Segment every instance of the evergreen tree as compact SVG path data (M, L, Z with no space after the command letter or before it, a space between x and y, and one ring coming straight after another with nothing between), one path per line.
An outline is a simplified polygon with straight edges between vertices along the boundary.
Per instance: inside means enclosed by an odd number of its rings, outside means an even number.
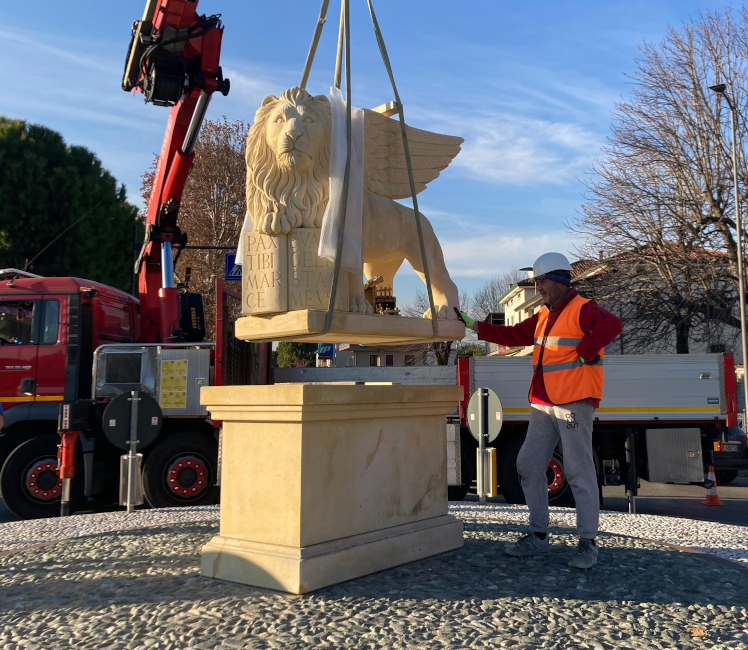
M89 150L80 146L67 146L60 134L46 127L0 116L0 267L22 268L56 237L77 220L83 218L35 260L27 270L45 276L75 276L100 282L129 291L131 279L133 234L138 214L137 208L126 201L125 189L102 165L99 159Z
M277 366L282 368L285 367L314 367L316 362L317 343L294 343L285 341L279 343L277 351Z

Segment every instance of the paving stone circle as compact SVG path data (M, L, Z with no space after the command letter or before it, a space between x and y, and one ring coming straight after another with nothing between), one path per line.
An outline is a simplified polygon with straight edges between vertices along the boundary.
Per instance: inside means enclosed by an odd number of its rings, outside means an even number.
M502 554L502 543L520 537L521 525L465 517L465 547L456 551L301 596L293 596L205 578L199 575L199 550L218 530L214 521L108 533L61 542L0 557L0 646L3 650L75 648L118 650L162 649L331 649L552 648L632 649L647 648L748 648L748 575L705 558L638 539L604 533L600 538L600 564L589 572L566 567L577 538L566 528L551 528L551 556L533 560L512 559Z

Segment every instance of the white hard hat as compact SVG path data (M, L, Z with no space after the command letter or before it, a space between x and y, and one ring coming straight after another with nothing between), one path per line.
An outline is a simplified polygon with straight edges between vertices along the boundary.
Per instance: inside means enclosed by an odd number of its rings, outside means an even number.
M572 272L572 267L567 258L562 254L554 252L550 252L544 254L537 258L532 267L532 277L537 278L553 271L562 270Z

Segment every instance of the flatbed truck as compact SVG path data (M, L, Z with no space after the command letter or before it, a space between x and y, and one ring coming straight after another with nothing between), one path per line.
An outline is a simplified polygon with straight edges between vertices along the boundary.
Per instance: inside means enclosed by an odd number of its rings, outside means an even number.
M657 354L653 355L605 355L605 390L593 425L593 446L599 485L622 485L635 496L639 478L653 482L704 484L708 466L714 466L718 481L728 482L734 479L738 471L748 469L748 448L745 434L738 426L736 373L732 354L705 354L677 355ZM467 402L476 388L485 386L495 391L502 403L504 422L499 436L490 445L496 448L498 487L508 503L522 503L524 499L516 468L516 460L527 431L531 406L528 401L528 389L532 375L532 358L528 356L459 357L455 366L429 367L287 368L275 370L275 382L324 381L387 381L406 384L456 384L464 387L464 396L448 419L447 452L449 492L451 500L464 499L475 478L477 444L467 425ZM570 506L575 502L564 471L562 446L559 442L547 471L549 500L553 505Z

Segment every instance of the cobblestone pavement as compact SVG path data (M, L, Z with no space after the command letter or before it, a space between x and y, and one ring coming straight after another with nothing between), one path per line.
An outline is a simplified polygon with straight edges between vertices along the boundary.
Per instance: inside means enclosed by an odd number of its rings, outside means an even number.
M154 509L142 509L128 515L121 511L59 518L22 521L0 524L0 553L28 546L110 532L165 526L181 523L218 521L220 506L190 507ZM633 515L607 511L602 511L599 530L606 533L626 535L684 546L712 554L748 566L748 527L689 519L648 515ZM450 514L463 518L481 518L503 522L522 524L528 521L528 511L525 505L493 504L480 505L468 502L453 502L448 505ZM550 508L551 521L559 525L576 526L576 515L572 508Z
M566 568L576 538L563 528L551 529L553 550L549 557L529 561L503 556L500 543L519 537L520 525L463 516L466 528L464 549L302 596L291 596L203 578L199 574L199 549L218 529L214 521L94 535L0 557L0 646L3 650L75 648L127 649L190 648L204 649L399 648L417 649L470 648L748 648L748 576L737 569L721 565L705 556L685 553L638 539L610 534L600 536L600 563L588 573Z

